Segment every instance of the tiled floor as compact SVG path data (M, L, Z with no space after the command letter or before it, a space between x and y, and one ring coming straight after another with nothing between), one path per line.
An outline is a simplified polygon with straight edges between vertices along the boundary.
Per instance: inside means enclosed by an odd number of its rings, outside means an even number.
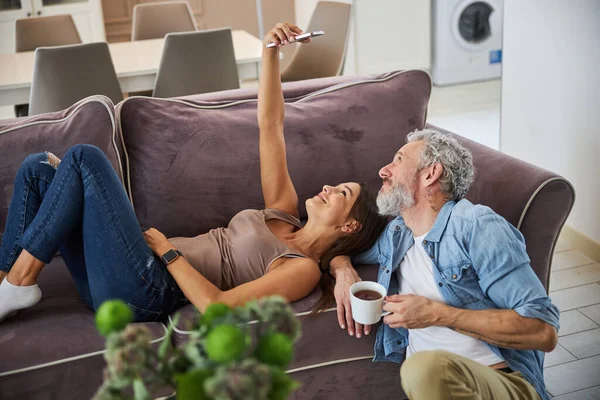
M550 297L561 312L559 343L554 351L546 355L544 375L548 391L555 399L568 400L600 399L600 264L562 242L559 242L554 256L550 280Z

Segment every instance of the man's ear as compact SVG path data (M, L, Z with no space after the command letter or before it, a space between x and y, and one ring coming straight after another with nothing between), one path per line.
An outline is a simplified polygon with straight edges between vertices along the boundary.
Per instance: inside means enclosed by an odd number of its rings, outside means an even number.
M341 230L345 233L355 233L359 232L362 228L362 224L361 224L357 221L353 219L352 219L343 224Z
M435 163L426 169L426 172L424 176L426 186L430 186L439 181L440 178L444 170L444 168L442 164L438 162L439 163Z

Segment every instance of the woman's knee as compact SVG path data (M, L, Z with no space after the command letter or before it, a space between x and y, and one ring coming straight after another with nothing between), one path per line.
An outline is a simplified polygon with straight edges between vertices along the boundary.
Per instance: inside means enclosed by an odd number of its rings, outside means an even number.
M101 166L110 165L110 163L104 153L97 146L86 144L77 144L70 148L64 156L64 161L69 164L80 170L81 166L85 165L89 167L93 165L95 170L101 169Z
M103 152L97 147L93 145L87 144L76 144L69 149L65 158L69 155L74 155L77 159L86 158L92 158L105 157Z
M52 177L56 169L53 163L54 159L52 157L58 158L51 153L47 152L39 153L28 155L21 164L17 174L17 178L22 178L26 180L41 174L48 177Z

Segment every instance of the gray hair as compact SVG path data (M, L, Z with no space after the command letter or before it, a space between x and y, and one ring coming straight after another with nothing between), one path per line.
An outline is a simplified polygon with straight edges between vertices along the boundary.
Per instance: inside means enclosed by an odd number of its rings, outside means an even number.
M418 170L428 167L436 163L442 164L443 170L439 180L440 189L452 199L457 201L465 197L469 188L474 180L475 173L472 156L471 152L460 144L457 140L449 135L434 129L425 129L421 130L416 130L408 135L407 139L407 143L423 140L426 144L421 153L421 159Z

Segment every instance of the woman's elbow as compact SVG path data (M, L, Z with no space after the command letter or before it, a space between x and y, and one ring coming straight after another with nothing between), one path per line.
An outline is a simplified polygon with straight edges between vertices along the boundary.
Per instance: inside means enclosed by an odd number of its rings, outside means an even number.
M233 308L243 305L245 302L237 296L234 292L230 290L221 291L211 298L210 304L215 303L221 303Z
M220 292L213 293L209 295L205 294L204 296L196 296L198 297L192 295L187 297L190 302L200 313L204 313L208 306L214 303L223 303L228 304L222 300L222 296L224 292L218 291Z

